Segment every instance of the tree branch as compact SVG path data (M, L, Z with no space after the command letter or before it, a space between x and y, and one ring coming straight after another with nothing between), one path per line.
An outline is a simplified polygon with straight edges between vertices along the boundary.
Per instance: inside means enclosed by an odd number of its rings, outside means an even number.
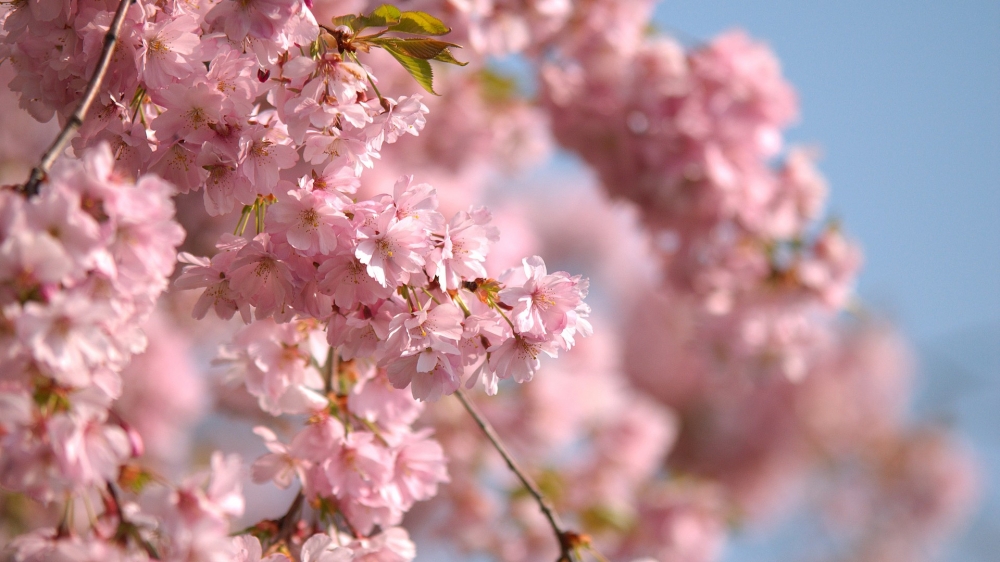
M559 543L560 555L556 562L571 562L574 548L579 545L581 535L564 529L555 510L542 494L538 487L534 482L518 465L501 441L491 424L481 415L462 390L458 389L455 394L467 411L503 458L509 468L518 478L538 504L540 509L548 521Z
M39 164L32 171L27 182L21 187L20 191L30 197L38 194L40 182L45 178L55 161L64 150L75 133L81 126L91 105L96 98L110 63L111 58L131 0L120 0L114 19L105 37L102 51L93 75L88 84L80 103L63 128L53 143L43 155Z
M105 504L109 511L113 510L112 514L117 516L119 521L118 527L116 531L115 538L124 545L130 539L134 540L146 553L149 557L155 560L159 559L159 555L154 545L144 538L142 536L137 525L126 519L119 496L114 484L109 481L106 484L106 500L111 503Z
M294 533L297 525L305 497L301 489L297 494L289 508L285 514L275 522L279 528L274 538L274 544L278 544L283 541L288 541Z

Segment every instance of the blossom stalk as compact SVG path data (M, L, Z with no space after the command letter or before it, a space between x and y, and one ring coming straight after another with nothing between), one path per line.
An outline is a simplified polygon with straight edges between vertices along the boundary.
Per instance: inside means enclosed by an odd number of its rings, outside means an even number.
M565 529L556 511L530 476L521 468L508 450L491 424L477 409L461 389L454 393L465 409L501 456L508 467L517 477L525 488L534 499L551 527L559 545L560 555L556 562L571 562L572 556L581 543L582 536L572 531Z
M119 34L122 28L131 0L120 0L114 18L108 31L104 38L104 43L96 68L76 109L51 145L43 155L38 165L33 169L27 182L21 187L21 191L31 198L38 194L41 181L45 178L55 161L63 152L75 133L82 125L92 104L98 95L116 46Z

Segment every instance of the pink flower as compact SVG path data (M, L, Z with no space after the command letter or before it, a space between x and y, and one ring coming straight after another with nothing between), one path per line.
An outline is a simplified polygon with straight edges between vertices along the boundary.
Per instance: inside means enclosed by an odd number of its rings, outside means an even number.
M260 89L260 84L255 75L258 64L256 58L233 48L226 47L219 50L210 63L208 73L205 79L218 90L226 94L226 104L232 105L232 113L241 116L250 114L255 100Z
M235 557L232 562L291 562L284 553L275 553L263 558L262 548L259 539L252 535L241 535L233 538L233 544L235 551Z
M9 290L13 293L9 300L26 301L32 294L40 291L43 285L54 285L60 283L73 269L73 261L62 246L47 233L26 230L13 233L0 244L0 280L5 292Z
M435 264L433 274L446 289L453 290L460 288L462 281L488 277L484 266L490 246L499 239L499 231L496 227L488 226L491 217L485 208L478 208L469 213L463 211L456 214L445 228L440 247L436 248L429 263Z
M221 21L221 25L231 41L241 43L249 35L257 39L274 40L291 16L302 8L298 0L252 0L248 1L224 0L212 8L205 17L208 22L213 23Z
M348 400L348 406L352 413L367 420L378 423L381 427L392 428L399 426L409 426L414 422L423 410L423 405L407 393L393 388L383 369L372 368L370 376L363 376L353 388Z
M158 103L167 109L153 121L152 126L159 141L168 147L178 140L184 140L197 146L211 138L212 132L210 125L221 120L221 110L225 98L221 92L202 81L197 81L193 84L173 84L166 88L157 92Z
M106 361L112 352L112 344L104 324L112 319L113 312L109 307L92 302L86 296L75 293L56 293L49 303L27 302L16 320L18 338L49 375L73 385L82 386L89 384L87 373Z
M133 449L127 435L121 427L105 424L102 419L72 415L60 415L52 418L48 424L49 436L63 476L76 486L87 486L100 485L107 481L112 481L117 477L120 467L131 455Z
M209 172L204 185L204 201L206 210L209 215L216 216L227 214L233 210L237 202L244 204L252 204L256 194L252 193L252 188L247 178L237 171L237 164L221 155L210 143L206 143L198 156L197 165Z
M557 356L557 351L546 338L530 334L517 334L505 340L500 344L492 346L488 349L489 353L488 367L500 379L512 378L519 383L530 381L540 364L538 357L542 351L552 357ZM495 392L495 384L487 386L487 390Z
M244 174L253 186L256 193L267 194L277 185L279 177L279 171L293 166L298 161L298 156L294 148L285 143L285 137L283 132L273 127L265 127L258 124L245 131L240 141L241 159L239 170Z
M439 443L430 438L431 430L426 429L413 433L408 433L396 448L395 474L393 481L401 494L404 510L408 510L414 502L430 499L436 495L439 483L449 482L444 452Z
M203 183L207 174L206 170L198 165L199 154L196 149L201 145L201 141L195 141L191 143L181 141L172 144L165 148L161 147L153 156L153 162L149 169L175 186L179 192L186 193L192 190L197 190ZM210 132L204 132L195 136L208 136Z
M381 114L375 119L374 123L382 127L381 133L384 137L384 141L388 143L394 143L404 134L410 134L416 136L423 130L426 124L426 116L429 110L421 101L421 96L416 95L411 97L403 96L395 101L390 101L390 110Z
M105 240L105 234L96 220L82 209L81 194L69 186L62 184L55 184L30 201L24 208L26 227L36 232L36 236L53 236L66 251L68 259L85 267L92 266L94 257L90 254L97 250ZM39 249L36 254L43 255L48 253Z
M395 287L408 282L410 274L419 272L425 261L423 254L428 248L428 238L421 222L412 216L397 220L395 208L390 207L374 218L371 225L364 225L357 231L358 244L355 254L361 263L366 264L368 273L384 287Z
M267 220L268 230L274 233L283 233L291 246L307 254L331 254L338 245L338 238L349 236L349 223L341 211L341 199L323 191L311 191L304 189L287 191L287 195L269 208Z
M345 310L353 310L358 304L369 305L388 297L392 294L392 287L383 287L376 279L369 275L367 267L351 252L349 253L337 253L325 259L317 270L317 274L320 280L319 288L326 293L333 295L337 306Z
M294 295L293 279L289 267L273 253L269 235L265 233L257 236L240 249L228 272L231 286L246 302L255 307L255 318L260 319L269 317L277 313L285 313L291 302Z
M463 313L455 304L446 301L432 307L429 301L426 310L422 308L412 313L403 313L395 316L389 326L389 333L384 344L385 354L389 357L396 357L400 355L409 355L417 351L430 350L459 355L458 343L463 333ZM423 299L421 295L415 295L415 299Z
M233 236L229 239L224 237L219 246L220 251L210 260L182 252L178 259L183 263L187 263L181 276L176 280L175 285L182 290L187 289L205 288L201 296L195 304L192 315L196 319L203 319L210 307L220 319L230 319L238 309L245 324L251 322L250 304L230 285L229 271L238 255L238 251L246 244L246 240Z
M443 217L437 212L438 202L436 190L427 183L413 184L413 176L406 175L396 181L393 190L393 203L396 210L397 218L402 219L410 217L420 221L430 230L439 230L443 225Z
M539 256L523 259L523 270L510 270L500 278L508 286L499 293L500 302L512 308L511 317L518 332L544 336L561 336L567 349L573 342L573 337L577 330L587 336L592 330L585 319L591 309L582 302L587 293L589 283L578 276L570 277L562 271L548 276L544 263Z
M191 15L180 13L170 17L164 17L159 23L147 23L144 35L143 47L137 51L138 63L141 67L142 77L148 88L154 90L166 87L172 83L185 78L194 72L196 62L190 57L199 43L199 36L195 32L200 31L198 21Z
M242 516L245 504L242 492L242 464L239 456L234 454L226 456L219 452L212 454L210 469L200 472L185 479L171 496L171 500L178 511L177 515L187 522L194 522L202 518L218 523L224 528L228 527L227 518Z
M348 545L353 552L352 562L410 562L416 557L416 549L405 528L399 527L392 527L370 537L357 538Z
M464 371L461 355L443 353L428 347L415 354L404 356L387 362L386 369L388 379L396 389L403 389L410 386L414 400L435 401L443 396L454 393L460 387Z
M373 433L360 431L354 431L333 442L330 454L322 461L325 473L335 495L344 498L350 498L374 494L390 480L393 470L392 457L387 449L379 445Z
M270 453L262 456L251 466L251 475L254 482L259 484L273 480L279 488L286 489L291 485L293 479L297 475L304 480L303 471L303 463L291 455L289 447L278 441L274 432L263 426L254 427L254 433L263 438Z
M374 165L373 160L373 152L364 139L338 129L334 129L328 133L315 133L311 131L306 133L304 145L304 158L311 163L317 165L329 162L333 166L351 168L355 175L360 175L364 167L370 168Z
M345 547L339 546L335 543L330 535L322 533L314 535L305 541L301 550L301 562L353 562L353 550Z

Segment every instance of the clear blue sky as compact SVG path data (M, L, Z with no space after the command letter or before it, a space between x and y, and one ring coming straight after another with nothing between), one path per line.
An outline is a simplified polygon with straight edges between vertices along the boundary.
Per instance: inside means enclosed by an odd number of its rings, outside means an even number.
M921 414L949 419L976 449L985 467L987 498L970 531L959 538L949 551L948 560L990 561L1000 552L1000 387L1000 1L929 1L673 0L659 5L655 20L662 29L683 38L702 40L735 26L768 43L782 60L784 72L800 93L801 122L789 135L792 141L819 145L825 156L821 166L831 186L830 211L842 219L865 250L866 262L859 287L861 297L895 319L914 342L922 362ZM773 544L795 542L787 528L779 540L738 539L727 559L740 562L774 559L776 551L790 552Z

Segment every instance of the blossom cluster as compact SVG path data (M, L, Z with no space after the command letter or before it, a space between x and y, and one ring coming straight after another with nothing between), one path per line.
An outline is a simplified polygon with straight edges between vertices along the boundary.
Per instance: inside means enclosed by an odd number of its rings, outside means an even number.
M110 142L119 170L132 176L154 170L183 192L204 187L206 207L210 214L222 214L275 192L281 171L300 165L300 169L287 175L293 182L303 175L350 186L364 165L370 167L382 144L394 142L401 134L415 134L423 125L426 109L417 98L377 99L369 94L371 77L363 66L326 47L331 35L320 36L320 28L310 10L297 1L261 2L243 6L227 1L197 7L181 2L133 4L129 9L97 107L74 143L77 148L101 141ZM21 104L40 120L49 120L55 111L64 120L90 77L113 11L114 3L90 2L62 6L59 2L43 2L47 9L29 3L15 4L3 14L4 35L0 39L0 51L18 71L10 86L21 94Z
M689 51L670 39L647 40L633 53L605 47L580 53L542 69L555 137L594 167L610 195L637 203L641 218L653 236L663 269L664 289L686 306L703 309L702 336L707 348L724 349L721 361L744 365L757 361L756 372L777 372L791 378L802 378L827 337L821 326L846 304L860 261L860 253L835 224L825 225L817 235L810 230L822 207L827 188L808 151L794 148L776 168L770 163L783 150L781 130L790 124L797 111L795 96L769 49L734 31Z
M418 97L383 98L370 69L342 44L344 30L319 25L308 7L298 2L222 2L197 6L176 2L131 4L93 115L83 124L73 148L92 155L79 167L95 168L76 204L123 241L99 255L77 219L56 225L58 210L36 213L49 224L15 223L22 211L58 197L61 173L53 174L38 197L21 204L6 202L12 300L24 306L4 313L18 337L8 356L18 362L31 349L46 381L41 390L22 392L9 410L29 422L32 397L57 416L83 402L72 391L104 385L95 420L81 419L82 447L56 432L48 441L79 474L67 484L37 468L18 439L33 440L40 432L5 428L5 487L32 492L45 501L56 499L55 491L99 494L114 525L37 532L17 541L18 558L43 557L93 538L95 548L176 559L225 559L239 550L256 557L253 539L220 540L243 507L239 489L228 485L224 504L174 518L167 509L190 510L194 484L152 486L161 501L139 509L115 493L142 447L123 422L102 426L120 390L120 370L145 341L135 327L151 311L172 267L182 231L159 226L172 215L172 206L149 198L202 190L205 212L218 217L242 209L234 234L223 236L212 259L180 254L188 265L176 283L180 289L203 289L193 316L241 317L246 324L220 356L269 416L307 414L308 420L286 446L266 425L256 429L272 452L252 465L254 479L287 487L298 474L303 495L326 522L316 537L264 536L267 548L295 546L302 558L336 555L359 561L391 550L400 561L413 558L412 547L398 523L415 501L430 498L447 478L441 449L427 432L412 429L420 405L395 390L409 388L414 399L433 400L479 382L495 394L499 379L531 380L542 353L554 356L589 333L586 281L561 272L549 274L541 258L533 257L495 280L483 265L498 232L482 207L442 216L434 189L404 176L389 195L355 199L360 174L378 159L381 147L424 128L426 109ZM70 106L87 83L110 19L110 3L15 5L5 10L0 48L18 71L10 86L21 93L21 105L43 121ZM126 299L108 307L132 323L109 321L95 297L87 305L53 290L78 286L97 296L115 293ZM137 177L142 200L119 199L138 224L126 221L104 192L126 177ZM78 246L78 269L92 268L115 279L82 278L44 231ZM139 469L136 501L143 505L149 475ZM229 483L238 460L214 471ZM150 512L163 522L156 527L141 519ZM36 299L60 309L36 311ZM354 542L344 545L337 535L349 531ZM30 379L31 367L10 369Z
M371 365L351 361L339 363L333 374L336 391L322 409L314 410L305 424L286 444L271 430L263 426L255 428L270 452L259 458L251 467L252 478L259 483L273 481L279 488L288 488L296 478L302 482L301 494L333 525L335 516L342 517L357 537L370 536L375 527L389 529L399 525L403 515L418 501L429 499L437 493L438 484L448 480L443 451L428 429L414 430L412 425L423 409L423 404L392 388L384 372Z
M224 456L217 452L212 458L210 468L190 475L177 485L148 484L134 501L120 498L111 485L96 495L97 503L105 508L93 525L81 532L63 524L56 528L40 528L19 537L10 545L17 561L40 562L52 560L97 560L124 561L168 560L172 561L193 560L232 561L238 552L229 535L230 518L242 514L244 506L240 480L241 462L236 455Z
M104 144L83 154L81 160L60 162L38 196L29 198L9 187L0 192L2 213L3 322L7 329L2 343L0 439L0 481L6 490L19 491L43 503L74 496L106 506L98 522L79 532L68 518L57 528L40 528L15 540L11 545L18 560L85 559L134 559L155 551L165 560L181 560L211 552L229 553L229 518L242 513L238 457L214 457L212 470L189 477L176 487L164 484L147 487L135 501L120 501L116 489L128 483L133 459L144 454L143 438L110 408L123 391L122 369L147 343L140 324L150 315L171 274L183 231L173 219L172 186L155 176L146 174L133 183L116 175L111 150ZM122 534L137 537L132 543L121 540Z
M147 342L139 326L151 312L174 267L176 249L184 233L172 218L171 186L153 175L143 176L134 184L115 175L111 152L105 145L85 154L81 161L66 162L55 169L42 195L29 199L9 187L1 191L3 214L0 275L4 335L0 355L4 402L0 454L0 479L4 486L46 501L63 492L80 491L116 478L119 466L143 448L121 423L109 419L108 406L121 395L121 370L133 354L143 351Z
M182 288L206 287L195 314L202 317L209 306L226 319L240 309L244 321L272 317L284 322L297 315L327 322L330 345L344 346L349 356L374 353L402 388L409 384L411 366L424 376L412 390L423 399L455 391L465 377L465 368L476 369L486 385L493 387L497 378L531 379L540 352L552 355L572 345L578 328L586 334L586 285L563 274L547 275L543 264L533 261L524 283L531 295L489 284L478 293L490 306L463 314L456 302L477 300L463 285L488 278L482 264L495 231L488 226L488 214L480 210L458 213L447 223L439 213L433 188L401 179L392 196L359 201L351 200L363 168L372 166L381 146L422 129L426 109L417 98L368 98L370 71L327 44L334 36L321 30L308 8L297 3L253 4L238 10L232 2L222 2L200 14L181 4L132 8L123 37L132 37L135 65L113 71L104 109L83 128L78 146L104 139L111 143L123 174L153 169L182 191L203 188L207 212L216 216L243 206L242 234L253 214L257 236L224 238L211 262L187 257L193 265L178 282ZM20 32L41 25L27 6L11 10L5 23L12 60L27 62L33 37ZM76 13L51 16L59 23L82 26L78 40L85 45L85 9L78 7ZM44 56L21 71L17 80L53 66ZM520 302L513 322L501 312L511 298ZM437 325L438 333L423 334L426 321ZM63 100L41 99L45 107L58 107Z
M637 44L641 37L643 25L649 20L654 4L654 0L634 0L626 2L611 0L481 0L474 2L453 2L449 0L411 0L406 4L421 10L442 15L453 29L458 43L468 46L481 56L503 56L513 54L537 55L553 48L562 48L596 42L614 43L623 46ZM369 6L378 5L378 1L368 1Z
M847 537L844 559L917 560L962 517L975 491L975 466L947 433L906 420L909 363L894 333L868 322L841 323L861 253L833 221L817 227L826 188L809 151L783 147L782 133L798 113L795 95L768 48L735 31L691 48L647 34L650 0L405 0L406 13L374 1L216 0L201 3L141 0L129 4L107 75L72 148L33 197L0 188L0 539L15 560L191 560L255 562L407 562L427 537L504 561L603 558L649 562L718 560L730 529L784 511L801 489L817 482L824 515ZM23 107L38 119L64 123L92 77L117 1L36 0L0 4L0 58ZM552 139L583 158L622 214L615 214L605 197L552 191L535 211L517 202L493 215L476 203L501 174L540 162L551 151ZM206 431L240 433L265 453L245 465L196 432L206 470L177 469L208 394L186 359L213 355L226 373L216 392L216 411L242 418ZM441 399L464 388L490 394L477 402L573 533L557 534L455 401ZM438 39L449 27L472 61L466 69L422 74L374 48L394 41L428 60L457 62ZM550 269L538 255L598 270L600 297L620 328L591 337L586 279ZM538 76L539 96L533 102L489 58L517 52ZM241 489L247 479L296 494L285 510ZM433 79L438 98L408 95ZM185 267L162 297L178 257ZM541 354L564 358L542 368Z
M604 445L575 412L601 409L589 396L611 397L607 388L588 389L576 368L574 381L549 392L542 388L559 377L549 369L531 385L500 391L500 401L481 405L530 467L561 513L576 513L574 524L594 537L602 552L616 556L652 555L660 559L718 560L727 528L786 513L806 486L820 486L820 502L852 529L833 529L845 551L861 560L881 556L903 561L923 557L940 535L924 531L950 529L970 505L976 478L973 464L956 440L909 420L904 410L911 373L895 335L866 318L845 318L844 311L858 311L850 290L860 264L860 251L835 221L817 225L827 189L809 150L783 147L782 132L798 113L795 95L767 47L735 31L687 49L669 38L642 39L638 28L609 41L592 32L588 42L574 42L570 35L531 32L535 47L525 47L531 65L541 71L542 105L531 109L551 126L557 141L591 164L607 193L636 212L651 248L628 249L622 224L601 213L601 197L580 201L580 191L554 193L539 202L534 218L524 205L496 217L520 253L539 253L608 270L616 313L622 316L620 375L675 416L677 443L658 459L668 475L651 471L628 481L620 473L578 478ZM450 513L441 531L465 548L508 560L528 560L550 546L544 523L513 481L499 501L493 488L503 472L480 450L471 451L454 413L434 409L432 418L450 459L451 484L432 506ZM437 132L429 125L413 144L446 181L469 181L448 147L462 123ZM492 22L458 9L447 22L462 31ZM577 3L570 21L582 23L599 3ZM531 21L533 9L526 5L509 16ZM659 280L645 282L648 265L659 264ZM609 488L623 505L601 505ZM935 476L949 473L949 486L930 485ZM927 484L937 490L920 499L916 489ZM579 431L564 441L554 437L573 428ZM495 526L498 518L516 522L509 528ZM646 450L657 450L650 430Z
M239 310L245 322L270 318L283 323L295 317L312 318L326 325L326 340L344 360L371 357L386 371L395 388L410 387L414 398L433 400L457 390L463 382L473 385L480 381L494 394L498 379L530 380L538 367L540 352L553 356L573 345L577 336L590 334L585 280L560 272L549 275L540 257L525 258L522 268L506 272L498 281L488 279L483 265L491 240L498 236L484 208L457 213L448 222L437 212L434 188L403 178L394 187L394 194L354 203L336 191L312 190L308 181L270 207L263 231L252 239L238 237L224 238L212 260L183 256L190 264L177 282L180 288L205 288L194 312L201 317L211 308L221 317L230 318ZM264 376L261 406L273 413L301 413L309 400L305 374L293 375L276 370ZM286 383L276 384L271 377L279 377Z

